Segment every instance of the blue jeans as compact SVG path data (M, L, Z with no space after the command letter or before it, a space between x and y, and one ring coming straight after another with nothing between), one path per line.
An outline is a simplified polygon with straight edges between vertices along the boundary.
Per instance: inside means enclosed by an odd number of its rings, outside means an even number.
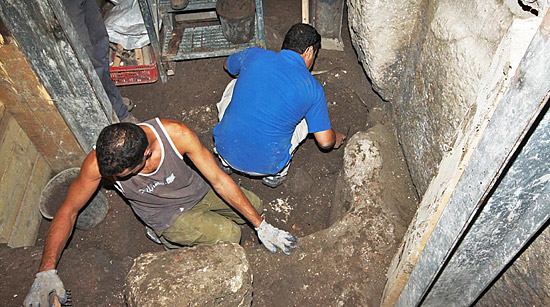
M127 107L123 104L121 95L118 89L110 77L109 62L109 39L103 18L95 0L63 0L64 5L79 37L80 41L87 53L99 78L117 116L120 120L125 119L128 115Z

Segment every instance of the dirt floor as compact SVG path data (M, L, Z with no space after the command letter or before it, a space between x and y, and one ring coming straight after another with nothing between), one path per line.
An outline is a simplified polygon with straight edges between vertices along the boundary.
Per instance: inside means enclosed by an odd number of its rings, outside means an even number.
M146 252L163 251L162 247L147 239L143 225L136 219L129 206L112 189L105 192L111 207L105 220L90 231L75 230L58 266L59 273L66 287L72 290L72 296L75 306L124 306L122 294L125 277L135 257ZM266 209L265 216L269 222L300 237L311 234L328 227L330 222L330 207L336 187L336 180L342 167L343 149L326 153L318 149L314 140L310 138L297 150L287 180L280 186L274 189L262 185L260 181L233 174L232 179L260 196ZM223 70L224 57L177 62L175 76L169 77L168 82L121 87L122 95L132 99L137 105L133 113L138 119L145 120L156 117L181 120L196 132L202 142L210 149L213 145L211 130L217 122L216 104L230 78ZM313 70L321 73L315 75L325 88L332 123L335 130L351 136L357 132L378 123L386 121L381 100L372 90L350 42L345 21L343 27L344 52L321 50ZM0 244L0 269L4 277L0 287L0 298L7 306L17 306L21 304L34 278L34 274L38 267L44 239L50 223L44 219L35 247L12 249ZM267 44L269 49L279 50L286 30L293 24L300 21L301 8L299 0L263 0ZM249 226L243 226L242 246L249 247L259 246L255 233ZM255 294L266 290L254 288ZM391 259L392 254L386 254L387 259ZM399 193L399 187L392 187Z

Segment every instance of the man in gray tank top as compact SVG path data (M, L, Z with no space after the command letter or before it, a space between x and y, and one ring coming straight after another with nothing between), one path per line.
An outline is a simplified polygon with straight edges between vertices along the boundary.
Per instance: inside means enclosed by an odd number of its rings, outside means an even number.
M220 169L212 155L200 142L197 136L181 122L157 118L141 124L121 123L111 125L103 129L98 138L95 150L91 151L83 162L79 175L70 188L50 227L45 243L40 269L24 302L25 306L47 306L49 293L54 289L61 303L66 301L66 293L62 282L55 269L61 254L74 226L78 213L98 188L103 177L114 182L116 186L130 203L134 212L158 235L164 247L171 248L223 241L240 242L240 229L236 223L245 223L240 214L254 226L260 240L267 249L274 253L279 249L287 255L290 248L295 248L297 239L287 232L270 225L260 216L261 202L255 194L239 188L231 178ZM183 161L184 154L188 157L209 184Z

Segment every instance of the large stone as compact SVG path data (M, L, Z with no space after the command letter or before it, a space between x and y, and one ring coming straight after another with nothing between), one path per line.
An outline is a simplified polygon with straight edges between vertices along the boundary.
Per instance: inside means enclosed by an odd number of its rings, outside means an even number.
M483 77L490 72L489 68L498 45L512 23L512 15L508 8L500 1L487 1L483 0L467 1L444 0L430 2L422 32L419 38L419 49L413 51L409 64L412 73L403 77L399 91L402 96L395 102L394 109L398 124L399 137L409 164L413 180L421 193L425 192L429 183L435 174L442 158L454 145L458 132L466 128L477 108L482 108L476 99L481 87Z
M404 238L400 251L396 254L388 275L388 286L385 291L385 303L390 306L395 302L425 246L450 198L456 185L488 124L501 96L515 76L518 65L541 21L535 18L515 18L491 59L490 67L482 72L479 84L471 85L471 90L475 92L475 97L469 94L459 97L470 97L460 101L472 105L466 113L461 113L459 99L453 95L449 101L442 96L435 100L426 95L426 100L434 106L432 110L424 114L426 122L425 128L438 127L439 131L424 134L417 134L423 130L414 126L415 116L425 108L411 109L409 115L414 123L406 123L405 117L399 126L409 128L401 130L400 136L403 141L404 152L412 157L407 159L411 174L423 195L421 204ZM438 113L437 104L442 108L453 108L448 111L450 118L454 118L457 125L454 131L456 135L445 139L445 126L440 122L430 122L431 118L440 120L445 116L433 117ZM432 171L436 173L426 190L421 182L430 180ZM427 76L415 76L416 80L424 79L427 85L431 83ZM434 153L441 151L441 162L437 163ZM443 89L434 87L433 95L437 96ZM446 32L459 33L458 29L453 29ZM444 67L439 71L452 71ZM439 30L435 32L442 34L445 31ZM423 74L431 73L428 68ZM456 88L457 93L463 90ZM408 108L403 106L402 111ZM447 65L443 62L440 66ZM432 66L434 70L439 68ZM431 78L437 77L432 74Z
M477 108L483 107L475 103L483 78L489 71L490 64L498 46L511 24L514 15L511 10L514 5L511 1L461 0L410 0L396 1L350 0L348 15L353 44L358 52L359 58L371 80L374 88L384 99L390 101L397 124L398 137L403 147L413 181L421 194L425 192L430 181L435 174L442 157L453 147L458 131L465 129Z
M337 186L347 185L346 193L336 194L331 207L342 207L336 211L343 214L328 228L299 239L297 248L288 256L281 253L271 254L262 247L246 248L247 256L254 270L255 288L262 289L254 294L254 306L268 306L272 307L287 306L379 306L381 294L386 280L385 273L389 265L391 256L395 253L400 240L416 209L416 199L401 151L395 151L398 145L393 130L381 125L377 125L364 132L359 132L349 139L344 149L344 169Z
M416 25L421 18L423 0L405 0L401 1L375 0L348 0L348 22L353 45L364 68L372 83L373 87L382 98L389 101L394 99L402 75L404 71L407 60L408 49L411 41L415 37L414 33Z
M165 252L150 253L144 254L136 258L133 266L127 276L125 294L128 306L237 306L250 306L252 301L252 274L243 249L240 245L226 242L210 245L204 245Z

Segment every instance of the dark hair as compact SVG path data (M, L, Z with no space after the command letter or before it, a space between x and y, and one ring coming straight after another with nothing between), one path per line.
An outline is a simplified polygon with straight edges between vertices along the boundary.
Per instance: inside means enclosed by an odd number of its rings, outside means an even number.
M96 154L99 170L102 176L111 176L119 174L127 169L137 167L143 160L145 151L149 144L145 133L141 127L131 123L118 123L107 126L101 131L96 143Z
M321 36L313 26L307 24L299 23L292 26L288 31L283 42L282 49L286 49L294 51L302 55L309 46L313 46L315 54L320 48L321 40Z

